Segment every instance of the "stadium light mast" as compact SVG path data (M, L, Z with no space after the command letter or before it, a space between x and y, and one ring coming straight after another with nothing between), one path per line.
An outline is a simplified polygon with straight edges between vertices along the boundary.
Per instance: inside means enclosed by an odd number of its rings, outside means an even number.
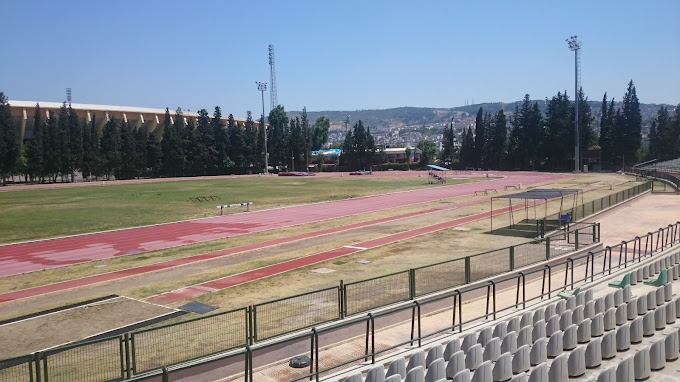
M575 53L575 94L574 92L575 100L575 149L574 160L575 172L579 172L580 158L579 120L579 101L578 97L579 83L579 52L581 48L581 44L576 35L566 39L569 49Z
M265 163L264 174L268 174L268 162L267 139L267 130L265 120L264 94L267 89L267 83L263 82L255 81L258 86L258 91L260 91L262 96L262 126L261 126L264 130L264 161Z

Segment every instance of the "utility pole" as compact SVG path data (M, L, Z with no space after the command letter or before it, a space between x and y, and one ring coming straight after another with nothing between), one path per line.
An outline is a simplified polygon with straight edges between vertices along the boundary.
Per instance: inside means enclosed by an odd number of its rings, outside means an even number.
M579 52L581 48L581 44L576 35L574 35L565 41L568 43L569 49L575 52L575 91L574 95L575 99L575 149L574 160L575 172L580 172L580 155L579 122L579 101L578 97L579 83Z
M265 121L264 95L264 91L266 91L267 87L267 83L263 82L255 81L258 86L258 91L260 91L262 96L262 117L261 126L264 130L264 164L265 162L264 174L268 174L268 162L267 139L267 129Z

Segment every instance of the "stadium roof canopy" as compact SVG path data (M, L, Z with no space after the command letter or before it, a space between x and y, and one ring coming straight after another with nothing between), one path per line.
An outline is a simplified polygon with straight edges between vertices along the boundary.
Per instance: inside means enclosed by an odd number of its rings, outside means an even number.
M435 170L442 171L450 171L449 169L435 165L430 165L426 166Z
M521 192L505 195L495 196L495 198L502 199L551 199L563 196L565 196L577 193L581 191L580 189L533 189Z

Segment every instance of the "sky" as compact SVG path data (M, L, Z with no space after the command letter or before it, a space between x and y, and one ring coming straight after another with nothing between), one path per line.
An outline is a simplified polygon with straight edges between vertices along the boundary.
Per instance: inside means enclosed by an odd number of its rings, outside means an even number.
M250 110L257 116L263 108L256 81L270 82L268 44L274 44L278 101L288 110L338 110L381 109L405 106L448 108L472 103L517 101L528 93L532 99L543 99L565 90L571 96L574 91L574 56L564 39L576 34L581 42L581 82L588 99L600 101L605 91L620 101L630 80L634 81L641 103L680 104L680 1L453 1L213 1L133 0L71 1L0 0L2 58L0 62L0 89L10 100L65 101L65 88L72 87L74 103L83 103L192 110L220 108L241 118ZM265 108L269 109L269 92L265 93Z

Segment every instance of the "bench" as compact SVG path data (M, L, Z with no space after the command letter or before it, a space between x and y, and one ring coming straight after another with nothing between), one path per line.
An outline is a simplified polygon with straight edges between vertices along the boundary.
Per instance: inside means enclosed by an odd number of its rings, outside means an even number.
M575 288L577 289L569 290L564 290L558 293L558 296L566 300L573 296L577 296L580 291L580 287Z
M230 208L234 207L245 206L246 207L246 211L249 211L249 206L254 203L252 202L243 202L245 203L241 203L222 205L216 207L219 209L220 209L220 215L222 215L225 208Z

